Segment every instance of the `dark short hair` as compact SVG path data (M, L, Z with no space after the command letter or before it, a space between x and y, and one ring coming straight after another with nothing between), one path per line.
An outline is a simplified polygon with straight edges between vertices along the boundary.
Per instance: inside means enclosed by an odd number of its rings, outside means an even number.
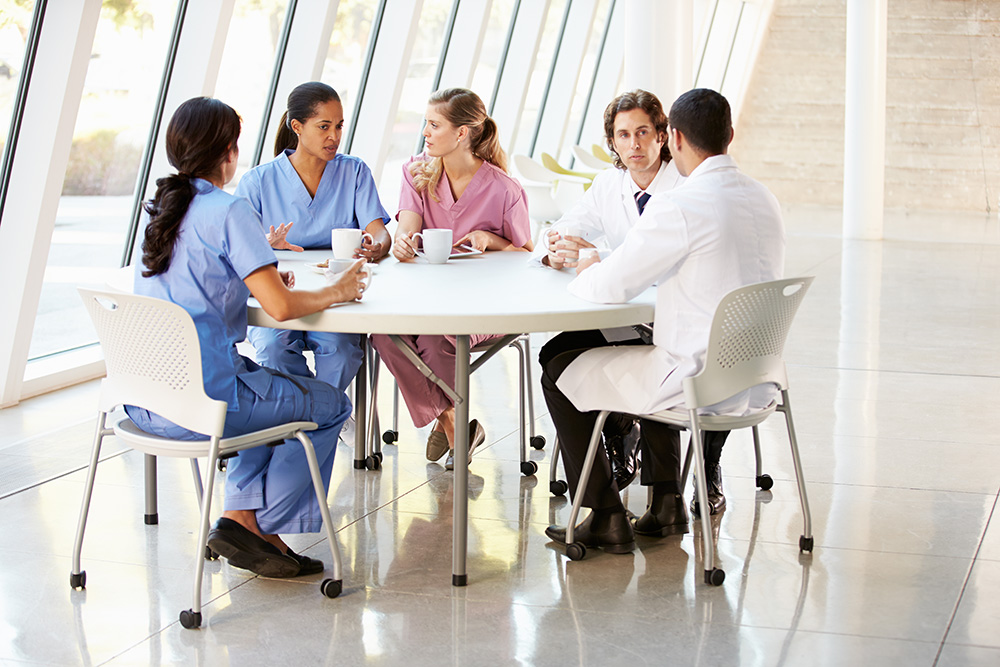
M711 89L700 88L691 90L681 95L673 104L670 110L669 121L670 127L680 131L692 146L711 155L724 154L732 138L732 125L730 105L724 96Z
M658 98L653 94L644 90L637 89L622 94L615 98L606 108L604 114L604 127L607 145L611 153L615 166L620 169L626 169L614 147L614 122L618 113L638 109L644 111L650 118L657 133L667 133L668 121ZM665 138L660 153L661 160L665 163L670 162L671 156Z

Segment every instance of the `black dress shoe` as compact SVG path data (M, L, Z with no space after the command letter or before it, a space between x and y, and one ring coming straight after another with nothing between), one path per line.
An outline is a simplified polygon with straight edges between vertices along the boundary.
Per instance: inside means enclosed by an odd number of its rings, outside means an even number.
M574 541L581 543L588 547L600 547L608 553L622 554L631 552L635 549L634 532L624 512L614 512L595 520L596 513L593 513L574 528ZM556 542L566 544L566 527L552 525L545 529L546 535Z
M639 452L638 444L640 433L640 426L636 420L629 432L624 435L611 436L605 440L605 446L611 465L613 475L618 489L622 490L632 483L638 473L640 465L638 458Z
M280 578L296 577L300 572L301 567L296 559L283 553L276 547L238 523L226 518L220 518L208 537L208 547L225 558L234 567L248 570L262 576Z
M688 517L681 494L666 494L658 497L654 492L652 503L643 516L633 522L633 527L636 534L660 537L688 532Z
M706 468L707 488L707 495L710 514L714 515L722 511L726 508L726 500L723 493L721 467L719 464L711 465ZM694 494L690 506L692 515L699 515L700 513L697 490L697 482L694 483Z
M298 562L300 567L298 576L303 576L321 573L326 568L322 561L298 554L289 548L286 553Z

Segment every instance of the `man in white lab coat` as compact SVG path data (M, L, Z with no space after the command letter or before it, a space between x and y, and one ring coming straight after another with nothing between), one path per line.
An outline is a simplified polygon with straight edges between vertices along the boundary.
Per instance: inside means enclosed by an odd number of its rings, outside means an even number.
M652 346L613 346L560 353L543 368L542 387L564 451L570 489L575 489L598 409L637 413L653 412L681 404L683 378L696 374L703 365L712 318L723 295L738 287L782 277L784 254L784 234L778 202L764 186L740 172L726 152L733 135L728 101L716 91L696 89L682 95L671 108L667 142L680 174L688 177L684 185L651 199L642 217L617 249L604 260L589 257L579 261L570 292L589 301L608 303L628 301L655 283L658 295ZM594 510L577 528L576 540L617 554L634 550L634 534L663 535L687 530L687 512L679 492L680 460L679 433L649 420L642 424L642 483L653 487L652 501L645 514L630 525L605 459L592 471L582 504ZM721 413L743 413L757 397L748 393L712 410ZM545 533L555 540L565 542L565 527L550 526Z
M554 225L532 256L533 262L554 268L576 268L579 250L593 246L606 252L620 247L631 229L637 224L650 197L677 187L685 181L672 161L667 142L667 117L658 98L651 93L639 89L618 95L607 107L604 113L605 138L616 168L606 170L596 176L592 186L578 203ZM637 472L640 430L637 420L627 415L612 412L602 430L611 468L618 489L622 490L632 482ZM568 351L611 345L634 345L652 342L644 331L644 338L631 327L611 330L566 332L550 340L540 351L539 360L543 367L557 355ZM720 460L722 449L729 431L703 432L709 505L712 515L725 509ZM692 511L697 511L696 492L692 501Z
M672 162L667 143L667 117L658 98L652 93L639 89L623 93L610 102L603 115L605 138L615 166L599 173L580 201L554 224L547 234L545 243L539 244L532 256L532 263L556 269L572 269L576 267L580 248L595 247L609 251L620 246L629 231L637 224L647 202L652 195L672 189L684 181ZM602 431L616 485L621 489L631 483L637 473L639 428L637 421L629 415L611 414ZM577 349L585 349L612 344L644 344L636 330L629 327L605 331L596 330L567 332L554 337L540 350L539 361L544 366L558 354Z

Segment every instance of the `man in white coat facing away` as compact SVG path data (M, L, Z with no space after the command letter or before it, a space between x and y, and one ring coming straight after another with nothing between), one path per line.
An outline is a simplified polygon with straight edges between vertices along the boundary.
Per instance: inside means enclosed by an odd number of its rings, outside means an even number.
M626 302L654 284L657 292L653 346L608 346L562 353L543 367L543 391L562 447L569 484L574 493L598 410L647 414L683 403L682 379L697 373L703 365L713 314L723 295L738 287L782 277L784 256L784 232L778 202L764 186L740 172L726 152L733 136L730 108L725 98L713 90L695 89L679 97L669 113L668 145L679 173L688 179L683 185L652 198L638 223L630 230L621 245L603 261L594 257L581 260L569 289L575 296L599 303ZM594 511L576 527L576 539L590 547L599 546L612 553L626 553L635 549L634 533L657 536L687 531L687 512L680 494L680 433L654 421L642 421L640 445L643 459L641 483L653 487L652 500L643 517L629 523L605 455L600 452L581 503ZM719 414L739 414L763 400L764 387L713 408ZM550 526L545 533L556 542L565 542L565 527Z
M637 224L650 197L672 189L684 181L672 162L667 143L667 116L658 98L648 91L638 89L620 94L607 105L603 117L605 139L615 165L598 174L585 194L546 234L546 242L538 245L531 258L531 264L557 269L576 269L579 249L591 247L612 250L621 245L629 231ZM636 475L639 431L638 421L629 415L611 413L604 427L603 436L615 481L620 490L630 484ZM633 328L627 327L605 331L594 330L565 332L551 339L540 351L539 361L543 367L554 357L564 352L613 344L641 344L645 342ZM721 481L717 486L721 498Z

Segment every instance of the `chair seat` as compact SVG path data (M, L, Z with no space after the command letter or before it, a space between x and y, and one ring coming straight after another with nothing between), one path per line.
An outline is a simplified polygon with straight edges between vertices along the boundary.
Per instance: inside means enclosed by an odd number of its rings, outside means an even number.
M728 431L755 426L766 420L778 407L777 401L772 401L768 406L745 415L699 415L699 424L702 430L713 431ZM640 417L684 428L690 428L690 415L685 407L676 407Z
M138 428L132 420L126 417L117 422L114 427L115 435L124 440L137 449L153 455L189 458L209 455L210 439L188 441L178 440L158 436L147 433ZM220 455L239 451L266 443L280 441L295 436L296 431L311 431L319 428L315 422L292 422L230 438L220 439Z

